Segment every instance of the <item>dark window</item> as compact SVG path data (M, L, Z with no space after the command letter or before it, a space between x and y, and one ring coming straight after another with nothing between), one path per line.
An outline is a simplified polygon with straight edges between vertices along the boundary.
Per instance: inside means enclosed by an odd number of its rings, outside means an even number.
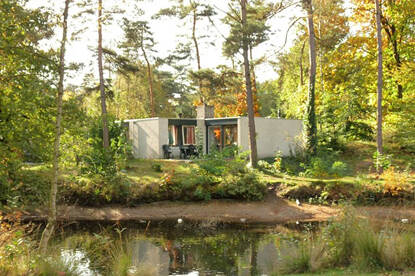
M193 126L183 126L183 144L186 145L194 145L195 143L195 127Z

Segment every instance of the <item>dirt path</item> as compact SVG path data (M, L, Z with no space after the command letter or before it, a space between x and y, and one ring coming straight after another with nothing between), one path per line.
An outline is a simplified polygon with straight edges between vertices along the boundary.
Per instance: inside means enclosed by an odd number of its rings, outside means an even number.
M58 220L63 221L105 221L174 220L180 218L184 220L197 221L245 222L250 223L285 223L299 221L325 221L337 215L342 211L338 208L305 204L298 206L293 202L288 201L269 194L265 200L260 202L240 202L224 200L214 200L207 202L188 203L182 202L157 202L129 208L113 206L99 208L72 206L60 206L58 212ZM359 214L380 220L390 219L399 220L403 218L411 220L415 220L415 208L381 207L357 207ZM36 210L23 216L26 221L30 220L37 221L46 219L45 211L40 210Z

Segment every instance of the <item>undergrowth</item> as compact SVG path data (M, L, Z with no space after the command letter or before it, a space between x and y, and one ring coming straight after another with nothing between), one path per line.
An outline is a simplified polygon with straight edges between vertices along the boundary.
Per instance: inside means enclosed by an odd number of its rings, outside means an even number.
M280 268L277 272L278 274L315 272L330 269L345 268L361 272L392 271L401 271L415 268L415 233L405 230L392 224L388 225L378 225L372 224L369 220L358 217L352 208L346 208L342 216L339 220L330 222L320 230L316 232L308 232L295 246L292 243L282 244L280 248L280 255L278 262Z

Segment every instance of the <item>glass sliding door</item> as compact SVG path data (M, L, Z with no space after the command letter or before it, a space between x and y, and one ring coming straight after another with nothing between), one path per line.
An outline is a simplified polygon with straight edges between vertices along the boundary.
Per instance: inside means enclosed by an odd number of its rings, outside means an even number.
M208 152L212 151L213 150L221 150L225 147L235 145L237 145L237 125L221 125L219 126L209 126L208 129Z
M237 145L237 125L229 125L227 126L223 126L224 145L222 146L226 147L229 146L233 146Z

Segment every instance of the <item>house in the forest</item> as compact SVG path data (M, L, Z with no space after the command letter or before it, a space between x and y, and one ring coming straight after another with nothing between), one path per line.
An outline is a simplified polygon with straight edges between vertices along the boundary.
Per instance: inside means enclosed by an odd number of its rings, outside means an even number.
M235 145L239 146L243 150L249 150L248 121L248 117L236 117L214 118L214 111L212 106L202 105L197 107L197 118L154 118L125 120L124 123L128 130L128 137L132 145L132 153L135 158L186 158L195 153L196 144L206 153L215 148L220 150L228 146ZM283 155L289 155L296 147L301 134L303 125L301 120L296 120L269 118L255 117L258 158L262 158L273 157L277 151L281 151Z

